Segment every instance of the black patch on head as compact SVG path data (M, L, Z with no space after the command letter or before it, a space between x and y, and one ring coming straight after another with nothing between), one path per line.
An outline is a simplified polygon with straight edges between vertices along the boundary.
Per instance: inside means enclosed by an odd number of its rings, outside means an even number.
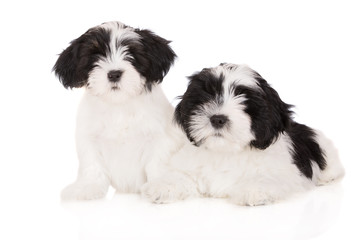
M71 42L69 47L62 52L59 57L53 68L53 70L65 88L77 88L85 86L87 83L90 71L96 66L95 64L101 57L105 57L110 51L109 43L111 38L111 32L102 28L91 28L84 34Z
M325 170L326 164L325 155L319 144L316 142L315 138L316 134L313 130L305 125L299 124L292 121L290 128L286 131L291 139L293 148L291 151L291 155L293 159L295 164L303 175L310 179L312 178L313 174L312 165L312 161L316 162L321 170Z
M218 102L222 101L223 91L223 85L224 75L217 76L210 71L210 69L203 69L202 71L193 75L189 77L189 82L188 87L184 95L180 97L182 99L175 109L175 113L174 118L175 122L179 124L185 132L190 142L195 140L191 137L189 128L190 126L190 118L196 110L197 110L206 103L212 101ZM195 143L196 146L200 143Z
M292 106L285 103L281 100L277 92L272 88L269 85L258 73L254 73L255 79L256 79L261 90L240 85L235 87L235 95L239 95L243 94L247 100L244 103L246 107L245 111L251 118L251 130L255 137L255 140L251 141L250 146L260 149L265 149L271 145L276 140L280 133L284 132L290 124L292 111L290 109Z
M150 91L153 84L162 82L163 78L168 72L175 59L176 55L169 45L170 41L164 39L156 35L152 32L148 30L142 30L137 29L133 30L140 36L140 41L135 41L130 39L122 41L121 45L127 45L129 56L125 59L130 62L142 76L146 78L146 88Z

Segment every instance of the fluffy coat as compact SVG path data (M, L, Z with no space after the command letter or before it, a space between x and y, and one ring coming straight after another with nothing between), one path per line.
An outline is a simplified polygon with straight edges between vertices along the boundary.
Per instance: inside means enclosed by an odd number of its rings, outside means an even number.
M292 118L291 105L284 103L280 98L278 94L259 74L245 65L222 64L214 68L207 68L191 76L188 87L176 109L175 120L189 140L176 154L162 166L167 169L161 177L146 183L142 189L143 195L156 203L165 203L196 196L207 196L221 198L229 198L232 202L242 205L261 205L271 203L289 196L295 193L307 190L317 185L326 184L340 178L345 174L337 152L331 141L324 136L321 132L295 122Z

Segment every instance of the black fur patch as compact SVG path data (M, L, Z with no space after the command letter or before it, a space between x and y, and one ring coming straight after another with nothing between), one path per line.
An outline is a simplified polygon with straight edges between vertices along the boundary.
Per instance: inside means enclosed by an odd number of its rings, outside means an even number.
M169 45L170 41L168 41L156 35L152 32L148 30L143 30L135 29L135 32L140 35L140 41L138 42L129 40L122 44L129 46L128 47L128 51L130 56L126 59L132 63L132 64L140 74L146 78L146 88L151 91L151 86L156 83L160 83L168 72L175 59L176 55Z
M65 88L78 88L86 85L89 77L89 72L96 66L95 64L99 59L101 57L105 57L110 52L110 48L109 44L111 37L110 31L100 28L91 28L84 34L78 38L72 41L70 46L61 53L53 68L53 70Z
M190 141L195 141L190 135L190 118L193 112L197 110L201 106L207 102L212 101L216 101L218 102L222 101L223 92L223 88L222 84L224 79L224 75L216 76L208 69L203 69L202 71L193 75L189 77L189 82L187 90L184 95L180 97L182 99L177 106L175 110L174 120L180 125L185 132L187 136ZM196 145L199 143L195 143Z
M246 105L245 111L251 118L251 129L256 138L251 142L251 146L260 149L265 149L271 145L276 140L280 133L283 133L291 121L291 116L292 112L290 109L292 106L283 102L276 91L272 88L269 85L259 74L255 73L258 84L262 91L245 86L240 85L235 88L235 94L237 95L244 94L247 99L244 104Z
M247 99L245 103L246 107L245 111L251 118L252 124L251 129L254 134L256 139L251 142L251 146L260 149L264 149L270 146L278 137L280 133L287 133L292 142L292 148L291 155L295 164L303 175L311 179L313 174L312 165L312 161L316 162L321 170L325 169L326 163L323 151L315 140L315 134L312 129L304 125L296 123L291 117L292 113L291 109L292 105L287 104L282 101L276 91L257 73L255 73L256 79L262 91L261 91L243 86L238 86L234 89L236 94L244 94Z
M299 124L293 121L290 126L286 131L289 137L291 138L293 150L292 149L291 154L295 164L303 175L311 179L313 175L312 165L312 161L316 162L321 170L324 170L326 166L325 155L321 148L315 139L315 134L313 130L305 125Z

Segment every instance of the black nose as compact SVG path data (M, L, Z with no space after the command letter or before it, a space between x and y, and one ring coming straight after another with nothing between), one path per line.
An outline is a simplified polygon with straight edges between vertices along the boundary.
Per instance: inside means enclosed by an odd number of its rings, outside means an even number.
M108 80L111 82L118 82L120 79L123 72L119 70L113 70L109 72L108 71L107 77L108 75Z
M228 120L228 117L224 115L214 115L210 117L210 121L212 126L217 129L221 128L225 125Z

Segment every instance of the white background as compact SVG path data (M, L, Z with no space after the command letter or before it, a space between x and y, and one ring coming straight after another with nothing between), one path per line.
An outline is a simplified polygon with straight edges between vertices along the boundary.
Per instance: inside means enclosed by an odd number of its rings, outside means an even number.
M358 205L359 161L357 153L358 146L359 26L359 10L354 1L226 1L222 0L212 1L113 1L33 1L8 1L1 4L0 17L0 114L0 239L208 239L359 239L357 227ZM151 205L136 195L115 194L112 189L105 200L70 204L61 204L59 195L62 188L75 179L77 168L74 138L76 109L82 90L65 90L51 71L59 53L68 46L69 42L83 33L89 28L110 20L119 20L130 26L151 29L159 35L173 41L171 45L179 57L164 81L163 87L169 99L175 104L174 98L184 92L187 84L186 76L205 67L215 66L222 62L247 63L269 81L278 92L284 101L296 105L296 120L324 131L337 145L347 173L342 182L328 187L322 187L294 199L290 199L274 205L254 208L231 205L224 200L212 199L198 199L167 205Z

